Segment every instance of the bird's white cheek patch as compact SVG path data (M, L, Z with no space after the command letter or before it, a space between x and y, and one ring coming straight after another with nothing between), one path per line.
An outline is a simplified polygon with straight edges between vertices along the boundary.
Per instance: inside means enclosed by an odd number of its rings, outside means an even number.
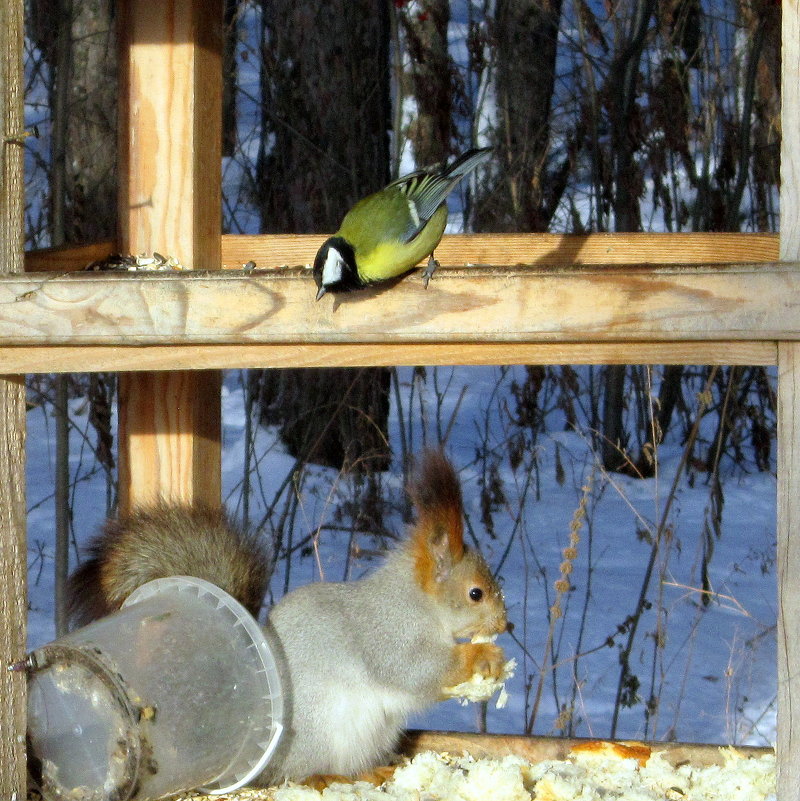
M322 275L322 286L329 286L336 283L342 279L343 273L343 261L339 253L332 247L328 252L323 266Z

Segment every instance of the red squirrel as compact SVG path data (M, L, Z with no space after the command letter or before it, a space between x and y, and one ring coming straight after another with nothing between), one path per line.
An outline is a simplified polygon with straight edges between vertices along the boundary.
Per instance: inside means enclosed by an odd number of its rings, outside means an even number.
M424 453L418 473L409 490L418 518L405 542L389 553L383 565L365 578L350 582L317 582L291 591L270 610L264 630L276 653L290 714L280 746L257 783L267 785L317 774L353 776L382 764L394 751L408 716L420 712L443 698L443 689L468 680L476 673L497 679L505 663L501 648L491 642L469 642L474 637L491 637L507 629L506 611L502 594L481 554L464 544L462 493L455 470L440 450ZM265 592L269 570L268 561L254 539L237 528L222 512L162 506L135 512L122 522L109 522L91 547L91 557L69 579L72 620L82 623L116 609L135 588L148 580L171 575L193 575L219 585L255 613Z

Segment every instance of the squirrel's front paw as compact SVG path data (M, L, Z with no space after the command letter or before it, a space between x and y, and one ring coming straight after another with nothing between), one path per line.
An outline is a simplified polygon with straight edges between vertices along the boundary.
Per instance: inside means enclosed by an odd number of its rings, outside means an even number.
M444 683L445 687L455 686L469 680L475 675L491 679L498 679L502 675L505 662L504 654L501 648L494 643L482 642L478 643L468 642L455 645L453 663Z
M513 676L516 664L514 659L505 661L502 649L490 642L458 644L453 651L453 668L450 672L442 691L442 698L457 698L461 704L479 701L486 701L499 691L497 704L498 708L504 706L508 697L504 687L504 682Z
M472 656L472 669L470 675L478 674L486 678L495 679L499 679L503 673L505 661L505 656L502 648L493 643L470 643L475 650Z

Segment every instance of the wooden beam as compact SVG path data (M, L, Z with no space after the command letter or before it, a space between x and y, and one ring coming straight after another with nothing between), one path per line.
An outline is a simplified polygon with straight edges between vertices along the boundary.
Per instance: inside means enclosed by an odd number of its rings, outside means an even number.
M181 274L33 275L0 277L0 339L7 345L72 345L301 344L370 343L374 344L492 342L561 343L800 340L800 262L750 265L664 266L659 267L481 268L441 269L425 291L418 276L411 276L385 291L371 289L314 302L315 287L308 271L297 269L250 274L231 272Z
M0 375L0 546L0 798L15 801L25 798L26 765L25 750L26 716L26 685L24 672L8 672L8 666L24 657L26 650L27 588L27 566L25 488L25 386L21 376ZM23 268L23 211L24 205L23 150L24 146L22 61L23 45L23 0L9 0L0 4L0 141L0 272L20 272Z
M220 503L220 445L221 389L216 371L175 371L174 366L167 372L147 372L125 373L119 385L119 415L125 419L124 431L133 450L119 465L119 486L127 486L130 504L149 503L158 498L189 503L196 502L212 505Z
M778 247L777 236L772 234L735 234L721 233L699 234L653 234L649 233L611 234L604 233L581 235L539 234L470 234L445 236L436 251L436 257L442 266L463 266L467 264L513 265L518 264L584 264L607 265L615 264L722 263L773 261L777 259ZM223 268L235 269L252 260L259 269L313 264L315 254L326 237L313 235L279 235L261 236L227 235L222 240Z
M220 266L221 194L221 82L222 10L220 0L174 0L169 3L153 3L148 0L124 0L119 21L122 38L120 210L120 250L125 253L159 252L201 269L215 269ZM120 504L123 509L161 497L172 501L220 503L220 402L221 378L218 372L188 372L171 375L130 374L121 377L119 415L120 451ZM126 298L118 312L125 316Z
M777 476L777 536L778 604L777 624L778 670L777 712L778 796L782 801L800 798L800 689L800 592L797 585L800 572L800 344L781 342L778 349L778 453Z
M103 259L119 250L113 242L102 242L78 245L71 244L28 251L25 252L25 272L68 272L82 270L95 261Z
M401 741L399 749L402 754L409 757L430 750L459 754L466 752L477 758L519 756L533 763L549 760L566 760L574 746L593 741L587 738L580 738L487 734L414 730L406 733ZM646 742L652 751L661 753L668 762L674 766L685 764L700 767L725 764L725 750L716 745L674 742ZM769 748L736 746L736 751L743 756L760 757L773 751Z
M191 370L298 367L329 367L546 364L674 364L773 365L777 363L776 342L708 342L645 342L574 344L550 343L450 343L374 344L220 345L95 346L72 347L68 346L21 346L0 348L0 372L63 372Z
M800 345L796 342L781 342L778 351L778 408L777 521L778 607L777 624L778 677L777 706L777 797L783 801L797 801L800 797L800 590L797 585L800 572ZM782 43L781 184L780 207L781 214L780 257L785 260L800 260L800 85L796 79L800 69L800 4L796 0L782 4Z
M667 264L680 260L683 264L771 262L778 259L778 236L774 234L736 234L722 233L666 234L633 233L629 234L591 234L582 236L549 234L494 234L446 235L436 252L437 258L444 266L462 266L466 264L634 264L638 263ZM241 269L244 264L254 261L260 270L311 264L325 236L315 235L224 235L221 239L222 269ZM26 253L26 272L75 271L120 249L112 241L87 245L44 249Z
M26 652L27 590L27 554L25 488L25 386L23 376L0 375L0 475L4 476L0 484L0 732L0 798L23 800L25 795L26 760L25 747L26 719L26 685L24 672L9 672L8 666L24 658Z

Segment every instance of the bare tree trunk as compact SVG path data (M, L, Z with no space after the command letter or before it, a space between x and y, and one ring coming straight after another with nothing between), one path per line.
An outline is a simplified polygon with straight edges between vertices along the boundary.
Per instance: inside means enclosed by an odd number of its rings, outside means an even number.
M656 450L663 440L672 420L673 413L680 397L684 367L680 365L665 365L659 389L657 409L653 414L653 420L646 432L643 444L636 462L635 475L644 478L651 477L655 471L655 463Z
M751 118L756 91L755 88L758 66L765 43L765 32L772 17L765 14L759 20L752 35L748 57L742 103L742 112L739 127L739 157L736 166L736 178L727 202L728 210L727 229L733 231L740 230L740 207L746 184L750 174L750 166L752 159L751 132Z
M640 199L643 189L641 171L635 161L635 155L641 144L642 133L636 101L639 93L640 64L648 30L656 4L654 0L636 0L626 38L618 44L609 74L608 87L611 103L610 129L612 148L612 174L614 183L613 208L615 216L615 232L631 232L641 230Z
M562 9L562 0L547 0L538 4L527 0L497 0L494 21L493 51L496 70L497 128L493 135L498 174L493 186L484 186L474 204L474 226L478 231L547 231L566 185L569 157L554 166L551 151L551 116L558 50L558 32ZM529 372L536 373L539 369L531 365Z
M230 157L234 155L236 142L236 125L237 121L236 106L236 96L238 80L238 75L236 55L236 47L238 40L238 12L239 4L238 0L224 0L224 24L223 77L222 147L222 157Z
M54 616L55 632L57 637L67 633L68 627L67 608L67 578L69 571L69 552L71 509L69 495L69 427L67 382L69 377L62 374L55 377L55 400L54 407L56 419L55 512L54 596Z
M324 3L273 0L263 4L263 114L262 147L257 166L257 179L263 232L333 232L353 202L388 183L389 175L388 129L390 122L389 79L389 6L381 0L334 0ZM293 456L340 468L368 471L386 468L390 456L387 435L389 372L383 368L359 370L331 369L271 370L251 375L258 384L263 419L280 425L282 439Z
M444 161L451 153L451 142L454 132L452 109L456 89L453 77L453 67L448 51L448 27L450 12L448 0L423 0L420 6L399 5L397 12L405 38L405 43L411 62L408 74L400 79L410 84L417 110L414 120L409 124L407 134L413 146L416 162L419 166L430 165Z
M51 126L50 192L50 242L55 245L112 238L116 228L116 55L112 0L35 0L31 6L30 31L50 66L53 77L50 94ZM69 565L69 546L72 518L69 494L69 447L68 388L78 383L66 375L57 375L53 383L57 432L56 453L55 521L56 537L54 568L55 590L55 628L58 635L66 632L65 588ZM110 432L97 431L101 439L111 437Z
M69 200L66 227L68 242L95 241L116 236L117 180L117 49L113 0L73 0L75 11L73 25L72 74L68 126L68 155L67 192Z
M609 365L604 370L604 389L602 411L602 424L601 453L603 466L610 471L622 471L628 462L627 455L627 438L624 427L623 418L625 387L625 380L627 367L623 365Z
M618 233L641 230L640 202L643 186L641 171L634 159L640 144L641 132L637 103L640 62L656 0L637 0L630 22L628 35L618 46L610 69L608 87L611 100L611 117L612 163L614 227ZM628 464L623 417L626 366L612 365L606 368L603 404L602 459L605 469L618 470Z
M350 206L366 193L377 190L389 181L388 132L390 117L388 70L389 19L387 5L379 0L333 0L323 3L271 0L262 4L264 19L262 91L263 127L262 136L265 143L257 165L258 196L263 232L333 233Z
M51 199L51 232L54 242L89 242L114 237L116 221L116 117L117 73L113 0L33 0L28 30L55 74L50 103L53 125Z
M66 240L67 176L67 133L69 113L69 102L72 74L72 31L73 9L72 0L60 0L53 22L56 28L52 53L51 117L50 240L53 245L63 245ZM60 374L53 379L56 428L54 514L55 520L54 585L54 623L57 636L66 633L66 585L69 566L68 560L69 538L69 455L67 393L67 376Z
M559 25L562 6L561 0L547 0L535 3L530 0L497 0L495 19L496 86L498 109L496 148L500 172L498 183L486 191L476 204L476 229L492 231L546 231L565 186L567 172L563 165L550 166L550 133L551 107L554 88Z
M757 231L777 230L777 212L773 189L779 186L780 115L781 11L779 4L768 6L762 5L759 10L769 17L766 23L761 57L756 74L754 109L754 125L752 150L753 192L756 199L753 223Z

